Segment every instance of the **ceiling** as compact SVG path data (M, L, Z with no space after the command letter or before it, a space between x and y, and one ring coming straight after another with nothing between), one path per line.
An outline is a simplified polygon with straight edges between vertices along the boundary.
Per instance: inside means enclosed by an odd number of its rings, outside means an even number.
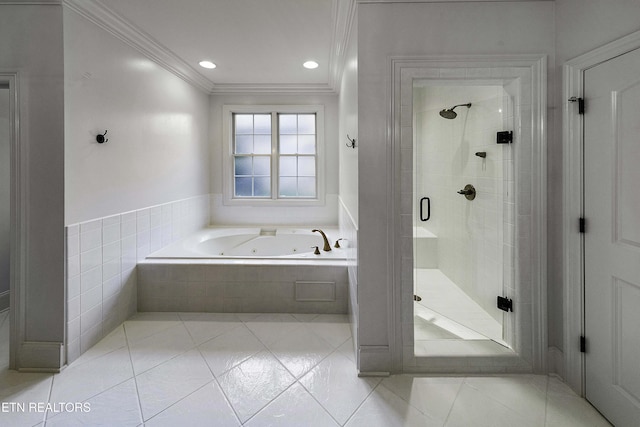
M179 76L209 93L232 92L336 92L344 61L343 54L355 8L355 0L86 0L65 0L64 4L112 33ZM218 66L210 71L197 65L200 60L210 60ZM319 68L312 70L306 69L301 65L308 60L319 62Z

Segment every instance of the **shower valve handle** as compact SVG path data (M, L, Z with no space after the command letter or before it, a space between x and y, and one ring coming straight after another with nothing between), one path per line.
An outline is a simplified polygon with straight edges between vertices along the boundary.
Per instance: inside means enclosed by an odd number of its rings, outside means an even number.
M464 195L467 200L474 200L476 196L476 189L471 184L467 184L464 188L464 189L457 191L458 194Z

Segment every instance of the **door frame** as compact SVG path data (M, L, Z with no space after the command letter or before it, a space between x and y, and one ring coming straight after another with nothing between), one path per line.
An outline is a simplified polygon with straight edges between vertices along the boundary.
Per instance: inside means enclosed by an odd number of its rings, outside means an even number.
M6 71L0 70L0 82L8 84L10 93L10 224L10 301L9 310L10 332L9 338L10 360L10 368L16 370L19 344L24 341L24 314L26 310L25 287L26 267L26 238L27 232L25 223L26 203L25 187L23 184L26 180L26 156L22 147L20 136L19 81L19 75L17 71Z
M564 357L564 379L570 387L583 396L585 392L585 356L580 351L580 337L584 332L585 315L584 306L585 301L584 288L584 234L579 232L578 219L584 215L584 209L583 116L578 114L577 103L568 101L570 97L583 98L584 73L588 69L621 55L640 48L640 30L566 62L563 69L563 224L564 266L563 277L564 319L563 323L564 333L563 349Z
M388 233L388 258L392 263L391 288L388 310L393 338L391 342L393 372L438 372L475 373L498 372L547 372L546 247L546 151L547 55L465 55L461 56L415 56L389 57L390 73L388 92L390 99L388 137L390 143L388 164L392 181L387 190L389 216L392 220ZM515 302L514 312L517 339L514 356L444 357L415 357L413 343L413 233L406 220L412 215L413 191L404 193L403 188L412 188L413 148L412 103L413 79L478 80L517 79L521 100L522 110L526 115L517 126L527 149L514 159L516 172L515 211L516 220L515 235L524 237L517 241L514 262L516 293L524 297Z

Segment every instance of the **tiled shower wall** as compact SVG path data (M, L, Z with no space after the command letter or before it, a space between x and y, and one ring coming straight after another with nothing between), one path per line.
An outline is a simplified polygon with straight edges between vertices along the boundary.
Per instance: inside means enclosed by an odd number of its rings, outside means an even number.
M503 244L513 245L510 239L516 222L513 216L505 222L504 212L515 212L514 204L504 204L512 190L504 186L513 185L513 162L510 145L496 145L496 131L513 130L513 102L501 86L433 86L425 85L414 90L416 186L417 194L414 198L416 226L425 228L438 237L438 252L433 264L501 323L503 313L495 307L496 295L503 295ZM425 222L418 221L418 202L423 195L431 198L431 218ZM443 119L438 113L441 109L472 101L471 108L457 107L458 117L452 120ZM467 184L473 184L477 192L476 199L470 202L456 192ZM425 255L424 251L416 251L416 261ZM476 157L475 152L486 152L486 158Z
M209 224L210 212L209 194L182 200L66 226L67 266L67 329L66 333L67 363L71 362L92 346L119 324L136 312L136 263L151 253Z

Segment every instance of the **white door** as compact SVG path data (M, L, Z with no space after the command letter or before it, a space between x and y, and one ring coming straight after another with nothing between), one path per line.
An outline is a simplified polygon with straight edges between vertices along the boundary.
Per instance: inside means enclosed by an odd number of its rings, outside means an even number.
M586 104L584 120L584 206L586 222L585 247L585 284L586 398L617 427L640 426L640 48L595 66L584 72L584 97Z

